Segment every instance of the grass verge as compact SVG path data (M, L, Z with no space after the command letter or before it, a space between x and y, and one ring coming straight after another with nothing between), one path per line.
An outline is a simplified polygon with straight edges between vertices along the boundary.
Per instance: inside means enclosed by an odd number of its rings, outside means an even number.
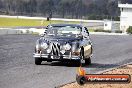
M50 20L52 21L40 20L30 19L26 19L12 18L0 18L0 27L12 27L25 26L46 26L51 23L53 24L60 23L66 23L79 24L79 22L75 22L73 21L74 22L67 21L69 22L61 21L56 21Z

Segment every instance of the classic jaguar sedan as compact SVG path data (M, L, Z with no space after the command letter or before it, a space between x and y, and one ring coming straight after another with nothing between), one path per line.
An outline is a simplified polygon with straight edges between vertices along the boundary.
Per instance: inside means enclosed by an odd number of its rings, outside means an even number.
M80 25L72 24L52 24L48 26L47 27L43 35L37 40L35 50L34 56L36 65L40 65L42 61L52 62L53 61L62 61L67 62L65 61L72 62L73 62L73 64L81 65L82 61L85 60L85 64L91 64L92 48L92 42L90 41L88 29L87 28Z

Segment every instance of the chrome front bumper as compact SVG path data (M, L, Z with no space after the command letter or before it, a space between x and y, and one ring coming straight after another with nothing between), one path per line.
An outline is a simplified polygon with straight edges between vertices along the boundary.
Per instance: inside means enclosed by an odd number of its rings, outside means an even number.
M75 56L71 55L73 56L69 55L63 55L59 56L47 54L40 54L34 53L33 56L34 58L38 58L49 59L54 60L65 59L78 60L81 58L79 56Z

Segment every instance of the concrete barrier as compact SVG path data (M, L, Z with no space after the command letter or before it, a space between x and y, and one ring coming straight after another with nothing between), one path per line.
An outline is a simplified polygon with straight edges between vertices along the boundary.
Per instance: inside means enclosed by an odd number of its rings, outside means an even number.
M23 29L11 29L7 28L9 29L3 29L5 28L2 29L1 27L0 31L0 35L9 34L35 34L33 33L37 34L41 34L40 35L44 33L45 29L39 29L35 28Z
M21 31L17 30L12 30L14 29L10 30L12 29L0 29L0 35L5 34L21 34Z

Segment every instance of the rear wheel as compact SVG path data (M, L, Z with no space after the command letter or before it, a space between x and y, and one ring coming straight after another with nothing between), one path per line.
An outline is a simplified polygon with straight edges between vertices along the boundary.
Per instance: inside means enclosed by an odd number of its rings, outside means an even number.
M85 59L85 63L86 65L90 65L91 63L91 58L90 57Z
M37 65L41 65L42 60L40 59L42 58L35 58L35 64Z

